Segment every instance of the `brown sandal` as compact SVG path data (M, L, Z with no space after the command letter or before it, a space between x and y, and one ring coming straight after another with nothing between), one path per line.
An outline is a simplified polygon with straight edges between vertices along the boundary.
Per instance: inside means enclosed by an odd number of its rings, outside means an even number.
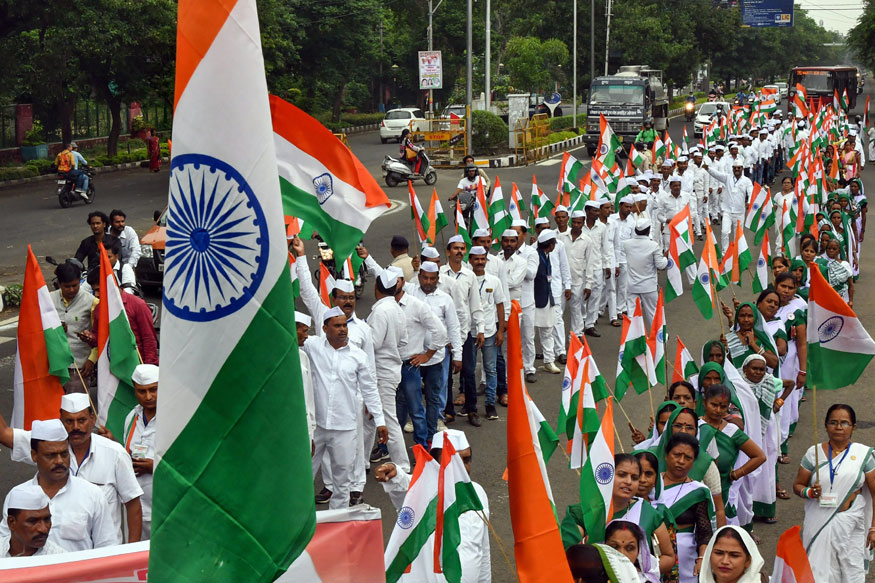
M777 488L776 491L776 496L778 499L787 500L791 498L789 494L785 489L781 488Z
M783 454L781 455L780 455L778 459L778 463L786 465L790 463L789 455Z
M621 327L622 325L622 321L616 319L611 321L611 325L614 327Z

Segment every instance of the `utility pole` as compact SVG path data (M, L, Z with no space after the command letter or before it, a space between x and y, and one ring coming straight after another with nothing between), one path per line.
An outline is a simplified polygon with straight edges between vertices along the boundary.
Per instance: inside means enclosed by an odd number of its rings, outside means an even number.
M591 34L590 69L590 81L591 85L595 76L594 73L595 70L594 65L595 41L595 0L591 0Z
M573 84L572 90L573 94L573 117L572 126L577 129L577 0L573 0Z
M429 19L427 39L428 41L428 51L433 51L433 16L444 0L440 0L434 8L432 6L432 0L429 0L428 10L429 12ZM429 89L429 112L433 113L434 106L433 103L433 89Z
M485 103L487 111L491 111L491 25L491 0L486 0L485 47Z
M468 117L466 123L467 145L467 153L472 154L472 113L471 109L472 105L472 71L473 67L472 54L472 40L473 0L467 0L467 18L466 35L467 39L466 56L467 65L466 86L466 101Z
M609 57L610 35L610 24L612 3L611 0L607 0L606 15L606 22L607 20L606 30L605 60L604 76L608 76Z
M383 77L383 23L382 12L381 14L379 31L380 37L380 48L379 71L379 104L378 111L386 108L384 106Z

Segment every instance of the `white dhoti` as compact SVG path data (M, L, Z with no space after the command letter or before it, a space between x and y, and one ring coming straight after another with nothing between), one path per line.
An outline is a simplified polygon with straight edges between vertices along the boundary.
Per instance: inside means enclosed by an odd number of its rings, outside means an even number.
M585 328L589 329L594 327L598 318L598 312L601 301L602 295L605 289L605 280L602 269L595 277L595 282L590 297L586 300L585 317Z
M522 341L523 364L525 373L534 373L535 369L534 362L535 358L534 327L535 307L533 303L532 305L521 308L521 316L520 321Z
M642 309L642 313L645 319L645 324L648 330L653 320L658 300L658 291L654 291L650 292L631 292L629 295L630 311L634 310L635 302L636 299L640 299Z
M585 321L584 316L585 303L584 296L585 285L581 284L572 287L572 297L569 303L570 323L571 331L578 335L583 334Z
M543 355L543 361L545 364L553 362L555 358L553 339L553 329L555 322L555 317L554 306L548 305L541 308L534 308L534 326L538 333L539 338Z
M561 294L558 299L554 298L555 304L553 308L554 312L553 341L554 350L558 355L566 354L566 341L567 335L565 329L564 313L566 302L564 294Z

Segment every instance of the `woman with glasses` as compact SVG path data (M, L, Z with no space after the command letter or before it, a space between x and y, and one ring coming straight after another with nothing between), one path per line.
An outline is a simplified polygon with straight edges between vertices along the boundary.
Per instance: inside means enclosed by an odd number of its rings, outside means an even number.
M875 548L875 519L873 515L872 500L875 495L875 461L872 448L851 441L857 420L854 409L847 404L834 404L827 410L825 424L828 440L809 448L801 463L793 488L795 494L806 500L802 536L815 580L819 583L863 583L866 578L870 551Z

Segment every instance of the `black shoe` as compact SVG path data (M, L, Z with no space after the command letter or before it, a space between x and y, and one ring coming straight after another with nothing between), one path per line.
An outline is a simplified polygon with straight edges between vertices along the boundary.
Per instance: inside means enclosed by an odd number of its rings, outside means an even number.
M476 411L470 411L468 414L468 420L470 424L476 427L481 427L481 421Z
M565 364L567 363L567 357L564 353L557 358L557 361L564 365Z
M352 491L350 494L350 500L349 505L353 506L364 503L363 493L361 492Z
M486 384L484 383L480 383L478 387L478 395L483 395L485 394Z
M596 330L593 326L592 328L587 328L584 333L588 336L599 337L601 336Z
M381 461L389 459L388 452L379 445L377 445L372 451L368 460L372 463L380 463Z
M332 492L326 488L322 487L324 488L315 496L315 500L316 504L327 504L332 496Z
M446 413L444 415L444 420L445 424L449 424L454 422L455 420L455 415Z
M535 383L537 382L537 378L535 374L536 373L529 373L527 374L526 375L526 382L529 383Z
M485 409L486 413L486 419L490 420L494 420L499 419L496 409L494 405L486 405Z
M535 358L537 360L543 360L543 354L541 353L536 353Z

